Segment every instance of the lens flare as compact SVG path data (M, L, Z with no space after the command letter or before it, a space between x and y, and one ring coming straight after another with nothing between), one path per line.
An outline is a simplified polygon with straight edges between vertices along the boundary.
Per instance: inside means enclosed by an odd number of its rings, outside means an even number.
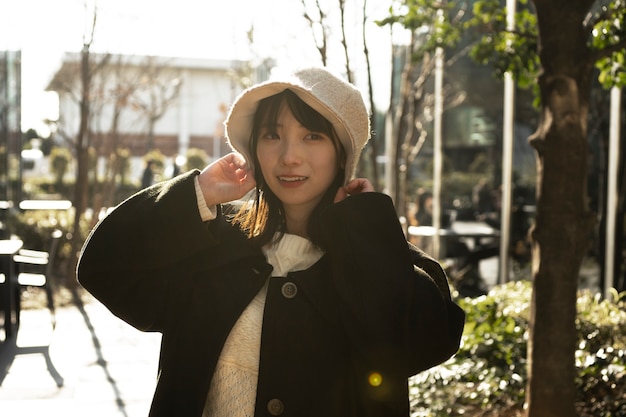
M383 381L383 378L381 374L377 372L373 372L369 375L368 380L369 384L374 387L377 387L381 385Z

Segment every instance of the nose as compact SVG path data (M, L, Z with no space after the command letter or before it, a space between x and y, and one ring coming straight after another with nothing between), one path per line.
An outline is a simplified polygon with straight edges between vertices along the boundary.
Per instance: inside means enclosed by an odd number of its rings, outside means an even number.
M285 140L282 142L280 159L282 163L287 166L296 165L300 164L302 159L302 150L297 141L289 140Z

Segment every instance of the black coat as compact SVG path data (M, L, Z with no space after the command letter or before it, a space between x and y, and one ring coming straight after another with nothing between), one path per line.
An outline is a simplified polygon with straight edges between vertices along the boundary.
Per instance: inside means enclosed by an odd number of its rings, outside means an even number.
M291 273L286 277L270 278L263 322L255 416L396 417L409 415L407 378L449 358L458 348L465 315L450 299L446 278L439 264L406 242L389 196L377 193L366 193L353 196L331 206L322 215L322 238L327 250L320 260L308 270ZM269 277L272 269L259 249L219 213L217 219L203 224L198 211L193 182L195 171L140 192L113 210L92 232L83 249L77 273L80 283L120 318L141 330L162 332L159 378L149 416L201 416L216 362L232 326ZM295 297L283 296L285 282L295 290Z

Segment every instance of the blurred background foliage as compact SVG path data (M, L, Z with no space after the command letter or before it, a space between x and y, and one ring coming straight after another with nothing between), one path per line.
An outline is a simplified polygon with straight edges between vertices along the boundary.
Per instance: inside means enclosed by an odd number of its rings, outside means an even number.
M462 298L457 300L467 314L461 349L455 356L443 364L411 378L410 383L412 416L434 417L465 416L522 416L527 378L527 344L529 324L528 320L532 283L527 280L510 282L496 287L485 296L474 298ZM611 417L626 416L626 293L614 294L612 302L602 298L600 294L585 290L579 292L577 304L578 316L576 323L578 338L576 353L576 384L578 396L576 404L579 417Z

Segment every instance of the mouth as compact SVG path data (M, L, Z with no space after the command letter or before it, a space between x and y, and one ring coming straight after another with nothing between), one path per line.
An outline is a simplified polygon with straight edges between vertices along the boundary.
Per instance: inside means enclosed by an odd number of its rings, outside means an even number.
M282 187L289 188L295 188L300 186L309 178L305 176L277 176L277 178Z
M307 177L301 176L277 176L278 180L282 182L296 182L303 181L307 179Z

